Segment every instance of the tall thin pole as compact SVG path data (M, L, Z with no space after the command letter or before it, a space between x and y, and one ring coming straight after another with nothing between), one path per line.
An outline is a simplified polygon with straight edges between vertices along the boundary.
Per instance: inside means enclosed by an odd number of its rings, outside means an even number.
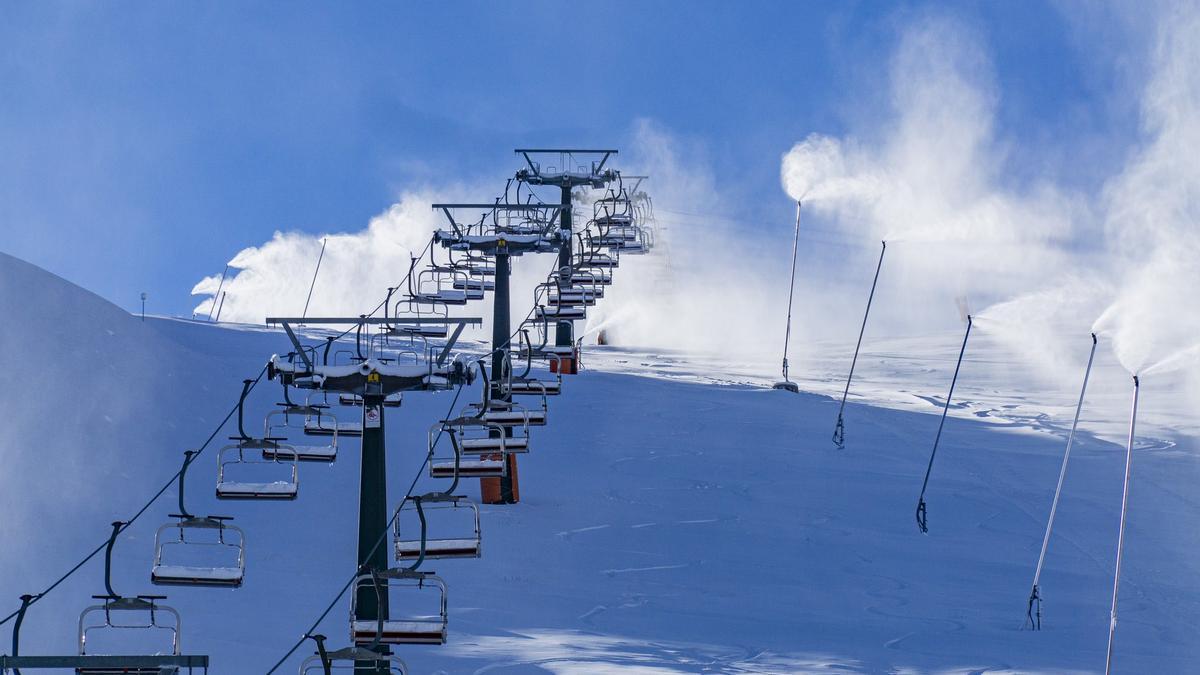
M922 533L927 533L926 505L924 498L942 432L965 351L972 325L972 317L967 315L967 326L953 376L949 392L946 399L923 482L916 511L916 517L919 528Z
M1138 400L1140 388L1139 377L1133 375L1134 391L1128 438L1121 511L1111 607L1105 674L1111 673L1114 637L1117 620L1117 604L1123 552L1131 469L1132 451L1134 440Z
M323 238L322 242L322 246L310 285L310 287L302 315L302 321L306 316L307 312L319 270L323 259L323 255L327 244L327 238Z
M222 290L223 286L229 267L228 263L224 269L216 292L213 296L213 303L210 307L210 311L208 317L208 321L213 321L213 311L216 307L217 302Z
M1041 606L1039 583L1062 489L1087 387L1097 345L1097 335L1091 333L1092 345L1073 421L1068 438L1041 548L1036 567L1027 609L1028 622L1031 628L1040 630ZM1036 618L1034 614L1035 602L1037 607Z
M216 322L219 322L219 318L223 309L224 302L227 292L223 292L221 295L220 302L215 319Z
M783 353L782 370L784 382L789 382L788 375L788 348L790 340L790 331L794 290L795 275L798 247L798 240L800 232L801 212L801 201L797 200L797 207L790 280L787 319L785 334L785 341Z
M850 369L841 401L833 436L833 442L841 450L844 446L844 428L843 413L861 345L881 268L886 248L886 241L883 241L881 251L868 300Z

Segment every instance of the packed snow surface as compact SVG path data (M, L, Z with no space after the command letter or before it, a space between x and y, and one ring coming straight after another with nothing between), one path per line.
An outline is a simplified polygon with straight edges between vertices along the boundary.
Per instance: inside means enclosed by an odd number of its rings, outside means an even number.
M930 534L918 533L913 511L960 337L933 336L867 340L846 414L847 447L839 452L830 441L851 344L802 346L792 360L801 395L767 389L773 369L749 359L589 347L580 375L566 377L548 426L531 430L530 454L519 457L521 504L481 507L482 558L427 562L448 585L448 644L396 646L413 673L970 672L1102 672L1124 461L1121 433L1128 421L1128 375L1100 362L1073 455L1042 581L1043 631L1022 630L1033 571L1079 383L1052 383L1025 374L987 335L970 345L928 492ZM10 359L0 401L7 423L0 449L2 599L41 590L106 539L111 520L130 516L178 469L184 450L198 448L230 410L245 378L255 378L271 355L289 349L285 335L271 330L147 317L145 322L39 269L0 255L0 347ZM216 451L235 430L227 425L187 473L187 508L195 514L229 515L246 532L246 573L242 589L156 588L150 584L154 530L179 508L172 488L118 539L113 584L124 595L164 592L183 617L182 650L212 655L213 673L265 673L355 574L358 467L355 439L345 439L336 462L300 465L304 488L295 502L220 502L215 499ZM1166 379L1145 378L1134 458L1114 668L1123 673L1188 673L1200 662L1200 510L1193 492L1198 476L1196 419ZM478 399L477 385L453 404L454 392L412 394L386 413L390 497L397 503L424 460L430 424ZM77 615L104 586L99 556L31 608L22 629L22 654L74 653ZM249 396L246 427L253 432L282 396L277 383L262 381ZM350 643L349 598L343 598L319 628L334 649ZM392 602L408 616L430 613L420 597L409 608L398 591ZM312 643L297 651L278 672L295 673ZM355 421L356 408L334 407L340 421ZM417 491L435 490L447 482L422 478ZM478 497L478 482L464 480L459 491Z

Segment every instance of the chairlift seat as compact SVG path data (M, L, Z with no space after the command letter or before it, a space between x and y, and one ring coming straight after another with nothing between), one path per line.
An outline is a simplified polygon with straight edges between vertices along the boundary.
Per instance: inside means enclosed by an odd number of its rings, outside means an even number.
M429 620L383 620L383 630L379 635L381 644L444 644L446 640L446 622L439 617L430 617ZM377 635L379 624L374 620L353 620L352 625L352 639L355 644L366 645L373 643Z
M341 436L349 436L353 437L362 435L362 423L359 421L339 421L335 423L331 423L330 419L325 417L319 418L310 418L305 421L304 433L308 435L324 436L333 435L336 427L337 434Z
M430 304L465 305L470 298L468 290L459 290L445 288L432 292L419 292L411 296L412 300L419 303Z
M158 585L219 586L237 587L241 585L244 577L244 569L237 567L214 567L171 565L155 565L152 569L151 576L152 582Z
M529 448L527 436L516 436L507 438L495 437L465 438L460 441L462 452L466 454L486 454L499 452L503 449L511 453L520 453L527 452Z
M577 266L575 270L571 273L570 280L573 285L578 284L594 284L600 286L612 285L612 277L609 273L598 270L594 272L588 271L582 266Z
M539 409L531 410L490 410L484 413L482 417L485 421L507 427L522 426L544 426L546 422L546 411Z
M479 540L472 538L450 539L427 539L425 547L425 559L480 558L481 547ZM420 556L421 544L419 540L405 540L396 542L396 556L398 561L415 560Z
M332 445L283 445L263 449L262 454L264 459L292 460L294 458L300 461L323 462L331 463L337 459L337 447Z
M536 307L536 317L540 319L564 321L584 320L587 317L586 308L573 306L548 306L540 305Z
M395 335L402 335L435 338L445 338L448 334L448 326L444 324L422 324L416 325L398 326L388 333Z
M216 488L216 497L224 499L265 499L288 500L295 499L298 492L298 483L291 481L253 482L239 482L221 481Z
M561 382L558 380L542 380L530 378L524 379L514 379L511 383L510 392L514 395L559 395L561 392Z
M460 478L504 477L507 473L506 462L502 459L494 459L482 458L480 459L463 459L459 462L457 474ZM456 474L454 459L440 460L430 462L430 478L454 478Z
M619 267L619 259L610 256L604 253L583 253L581 261L583 267L610 268L614 268Z
M593 306L597 303L595 297L585 294L560 293L547 295L546 305L553 307L582 307Z
M453 287L458 290L495 291L495 284L494 280L477 278L468 278L466 279L455 279L453 283Z

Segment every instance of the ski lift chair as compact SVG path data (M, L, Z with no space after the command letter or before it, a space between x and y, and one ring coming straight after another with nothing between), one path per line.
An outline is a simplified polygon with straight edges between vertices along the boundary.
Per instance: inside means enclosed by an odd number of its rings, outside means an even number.
M498 424L488 423L475 416L441 421L431 427L429 434L429 465L430 477L454 479L452 485L445 492L453 492L460 478L473 478L502 477L507 475L508 455L510 451L506 444L509 439L505 437L505 428ZM480 428L496 439L488 452L473 452L470 458L463 457L467 452L463 446L463 436L467 428ZM448 456L436 454L438 434L444 434L448 437L451 452Z
M337 458L338 440L338 431L335 418L323 408L314 406L289 407L269 412L264 423L264 436L269 439L276 438L290 429L297 429L290 424L292 418L302 416L305 421L315 416L318 420L318 427L322 426L322 418L330 418L324 425L333 427L329 444L285 444L277 442L266 444L262 451L263 459L278 460L292 460L333 463ZM305 429L305 435L313 435Z
M179 512L170 516L176 520L163 525L155 532L154 545L155 552L151 573L151 582L157 585L175 585L221 587L239 587L242 583L245 571L245 535L241 529L228 523L232 518L224 516L195 516L187 510L184 499L187 471L198 452L190 450L184 452L184 462L177 479Z
M430 559L480 558L481 552L481 533L478 507L464 496L440 494L422 496L419 503L410 498L403 501L394 520L394 545L396 560L400 562ZM411 508L406 511L405 506L411 503L418 504L420 512ZM420 524L411 521L418 517L425 522ZM414 514L406 519L405 513Z
M200 517L176 514L177 522L164 524L155 533L155 554L150 580L157 585L172 585L218 587L240 587L243 581L245 570L244 532L236 526L227 523L228 517L216 516ZM178 556L167 554L169 550L189 551Z
M101 604L89 606L81 613L78 625L78 644L80 656L97 655L95 644L98 635L132 634L137 633L143 636L158 636L159 647L144 650L147 654L158 655L165 653L176 656L180 655L180 616L176 609L157 603L166 596L147 595L132 597L115 596L94 596ZM159 666L84 666L75 668L76 675L160 675L169 669ZM162 636L167 636L168 640L161 640Z
M423 270L418 273L415 286L410 278L409 296L413 302L425 304L465 305L469 300L484 299L484 291L480 289L476 290L465 288L460 290L454 287L454 282L458 280L466 281L469 277L466 273L447 269L437 268Z
M295 449L271 440L246 439L225 447L218 452L218 474L216 486L216 496L221 499L267 500L291 500L296 498L298 491L298 454ZM247 451L273 449L274 458L255 457ZM275 480L247 480L250 476L264 473L272 476Z
M532 365L533 351L529 334L527 329L521 329L518 336L518 352L526 358L525 370L519 375L512 375L507 384L507 389L512 396L528 396L539 395L543 397L560 394L562 385L562 367L551 368L551 374L555 376L550 379L541 379L530 376ZM561 361L557 355L550 355L546 357L553 361Z
M425 319L448 319L449 309L447 304L443 302L433 302L419 303L412 300L399 300L395 306L394 316L398 319L409 317ZM426 323L405 325L397 323L386 335L417 336L431 338L445 338L448 334L448 323ZM401 305L405 306L401 313Z
M446 587L444 581L433 573L400 568L371 574L360 575L354 582L350 623L351 641L356 645L399 644L445 644L447 632L447 610ZM378 604L380 619L356 619L360 594L369 597L372 588ZM431 610L425 613L409 611L401 615L382 618L389 608L396 609L413 607L413 598L428 600ZM408 602L391 602L401 597L407 598Z

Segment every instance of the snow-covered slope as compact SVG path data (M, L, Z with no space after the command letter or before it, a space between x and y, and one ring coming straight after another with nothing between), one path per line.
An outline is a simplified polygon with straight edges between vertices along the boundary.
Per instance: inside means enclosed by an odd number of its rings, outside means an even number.
M949 419L928 495L930 534L919 535L912 514L937 420L932 414L948 380L944 335L907 344L903 362L870 351L863 370L862 399L847 412L848 446L839 452L830 445L838 365L810 366L801 396L731 382L755 381L732 366L668 354L597 348L551 405L549 426L535 430L532 453L521 459L521 505L482 508L483 558L429 563L449 583L450 639L446 646L397 648L414 672L1091 672L1102 671L1124 449L1087 431L1078 442L1043 580L1044 631L1021 631L1026 599L1062 448L1071 391L1059 392L1050 404L1034 393L1007 409L1018 390L987 376L980 363L1006 360L982 341L964 366L965 406ZM287 348L279 333L150 318L144 323L82 290L12 258L0 257L0 309L8 321L0 331L9 384L0 394L8 424L0 442L3 546L0 550L0 598L40 590L105 538L108 520L129 515L176 469L182 451L201 444L270 354ZM212 493L215 470L212 448L188 474L191 510L231 515L247 533L247 580L240 590L169 589L169 602L184 614L184 650L212 654L214 673L263 673L285 652L353 572L357 484L356 441L347 441L337 464L303 464L296 503L217 503ZM1187 673L1200 661L1200 586L1197 582L1197 444L1189 422L1164 418L1138 440L1116 654L1118 672ZM72 652L76 615L102 587L97 559L32 608L23 630L23 653ZM407 395L402 409L388 409L390 494L401 495L423 459L425 431L450 405L452 394ZM170 491L123 537L117 548L115 585L123 593L149 592L152 531L175 509ZM320 628L335 646L346 643L348 603L342 602ZM254 391L248 413L255 427L278 397L274 386ZM307 646L279 672L293 672Z

